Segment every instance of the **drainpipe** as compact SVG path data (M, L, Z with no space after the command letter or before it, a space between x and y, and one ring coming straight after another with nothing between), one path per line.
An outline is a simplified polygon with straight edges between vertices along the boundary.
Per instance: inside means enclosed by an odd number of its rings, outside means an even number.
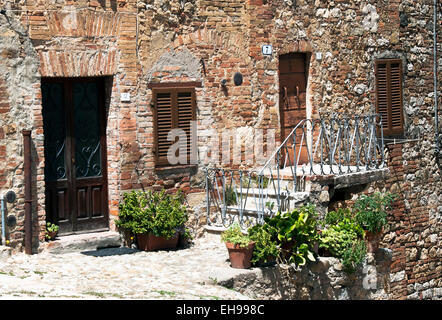
M6 245L6 210L7 206L6 203L13 203L16 199L16 195L14 191L10 190L5 193L1 193L0 195L1 209L2 232L2 237L1 241L2 245Z
M436 158L438 158L440 153L440 146L439 144L441 139L439 131L438 107L437 74L437 17L437 0L432 1L434 5L433 14L433 52L434 56L433 67L434 91L435 125L435 141L436 147L435 145Z
M25 254L32 254L32 201L31 178L32 178L31 171L31 130L22 130L23 137L24 157L24 168L25 184L24 188L25 198L25 221L24 225L25 233Z
M5 211L6 207L5 202L5 198L3 193L2 192L0 196L1 208L1 221L2 227L1 244L4 246L6 243L6 236L5 217Z

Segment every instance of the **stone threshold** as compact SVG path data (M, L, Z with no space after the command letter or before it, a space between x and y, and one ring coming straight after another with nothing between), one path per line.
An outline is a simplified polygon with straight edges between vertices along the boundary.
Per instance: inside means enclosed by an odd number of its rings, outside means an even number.
M103 231L101 232L97 232L77 234L62 236L57 236L55 240L44 243L39 251L57 254L76 252L97 250L102 248L119 247L123 245L123 240L120 233L112 231Z

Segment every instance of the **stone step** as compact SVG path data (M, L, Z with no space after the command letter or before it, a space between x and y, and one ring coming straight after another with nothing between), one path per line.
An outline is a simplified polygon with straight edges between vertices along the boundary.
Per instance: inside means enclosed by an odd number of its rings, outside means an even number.
M58 254L73 252L98 250L102 248L119 247L123 245L123 241L122 237L119 233L111 231L104 231L102 232L98 232L78 234L62 236L57 236L55 240L47 242L46 241L43 247L43 251Z
M239 195L238 196L242 193L244 198L247 194L248 197L255 196L261 197L260 196L276 198L278 194L277 189L278 188L268 188L264 189L256 188L240 188L236 187L232 189ZM288 190L289 194L291 198L305 198L309 194L308 192L300 191L294 192L290 189ZM284 186L280 186L280 193L284 193L284 195L287 191Z
M270 206L272 203L275 209L276 208L277 200L277 193L274 191L262 194L262 191L256 191L259 189L250 189L249 192L244 191L242 198L239 192L237 195L237 202L234 204L229 204L226 209L230 212L237 211L241 211L238 209L242 208L244 212L249 213L255 213L266 209L267 205ZM283 207L287 207L293 208L308 201L310 194L309 192L300 192L290 193L287 198L284 191L280 198L281 203ZM224 203L218 199L217 199L221 206Z

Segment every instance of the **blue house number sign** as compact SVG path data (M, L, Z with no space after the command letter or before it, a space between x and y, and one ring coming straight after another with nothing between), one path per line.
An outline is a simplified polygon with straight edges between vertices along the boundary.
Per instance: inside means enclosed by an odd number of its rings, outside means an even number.
M265 55L272 55L272 50L273 52L272 45L262 45L262 54Z

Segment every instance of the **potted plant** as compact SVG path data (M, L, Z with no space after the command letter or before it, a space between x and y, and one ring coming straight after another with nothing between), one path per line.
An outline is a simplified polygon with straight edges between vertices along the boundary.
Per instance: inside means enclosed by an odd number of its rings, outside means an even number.
M169 249L177 247L179 235L179 230L188 219L186 207L184 205L184 196L179 192L174 195L168 194L163 190L159 192L150 190L146 192L136 191L123 194L123 202L119 205L120 212L117 220L116 225L129 231L136 236L137 245L140 250L150 251L160 249Z
M365 232L365 238L367 242L367 251L373 253L378 249L383 230L388 224L387 216L395 197L395 196L389 193L383 193L377 192L370 195L363 195L357 199L354 206L356 222L362 227Z
M48 222L46 223L45 236L46 240L50 241L54 239L57 235L59 228L59 226L50 222Z
M268 230L278 245L280 251L278 257L282 262L294 263L298 266L303 266L309 261L315 261L315 247L319 239L319 234L317 229L316 212L316 208L311 204L296 208L290 212L278 212L271 218L266 218L265 222L268 226Z
M275 264L280 251L277 242L272 234L269 229L269 225L265 223L263 224L258 224L248 229L248 233L251 240L255 242L251 263L255 266L267 266Z
M251 261L253 253L255 243L250 239L248 235L244 234L241 229L240 225L236 222L230 226L227 230L222 233L221 239L225 244L229 254L230 263L232 268L246 269L251 267Z
M339 209L336 211L331 211L327 213L324 220L326 228L321 231L319 242L319 248L321 251L321 255L336 257L341 260L344 271L348 273L354 273L362 264L364 260L366 247L363 239L364 237L364 231L360 225L355 221L355 217L349 209Z

